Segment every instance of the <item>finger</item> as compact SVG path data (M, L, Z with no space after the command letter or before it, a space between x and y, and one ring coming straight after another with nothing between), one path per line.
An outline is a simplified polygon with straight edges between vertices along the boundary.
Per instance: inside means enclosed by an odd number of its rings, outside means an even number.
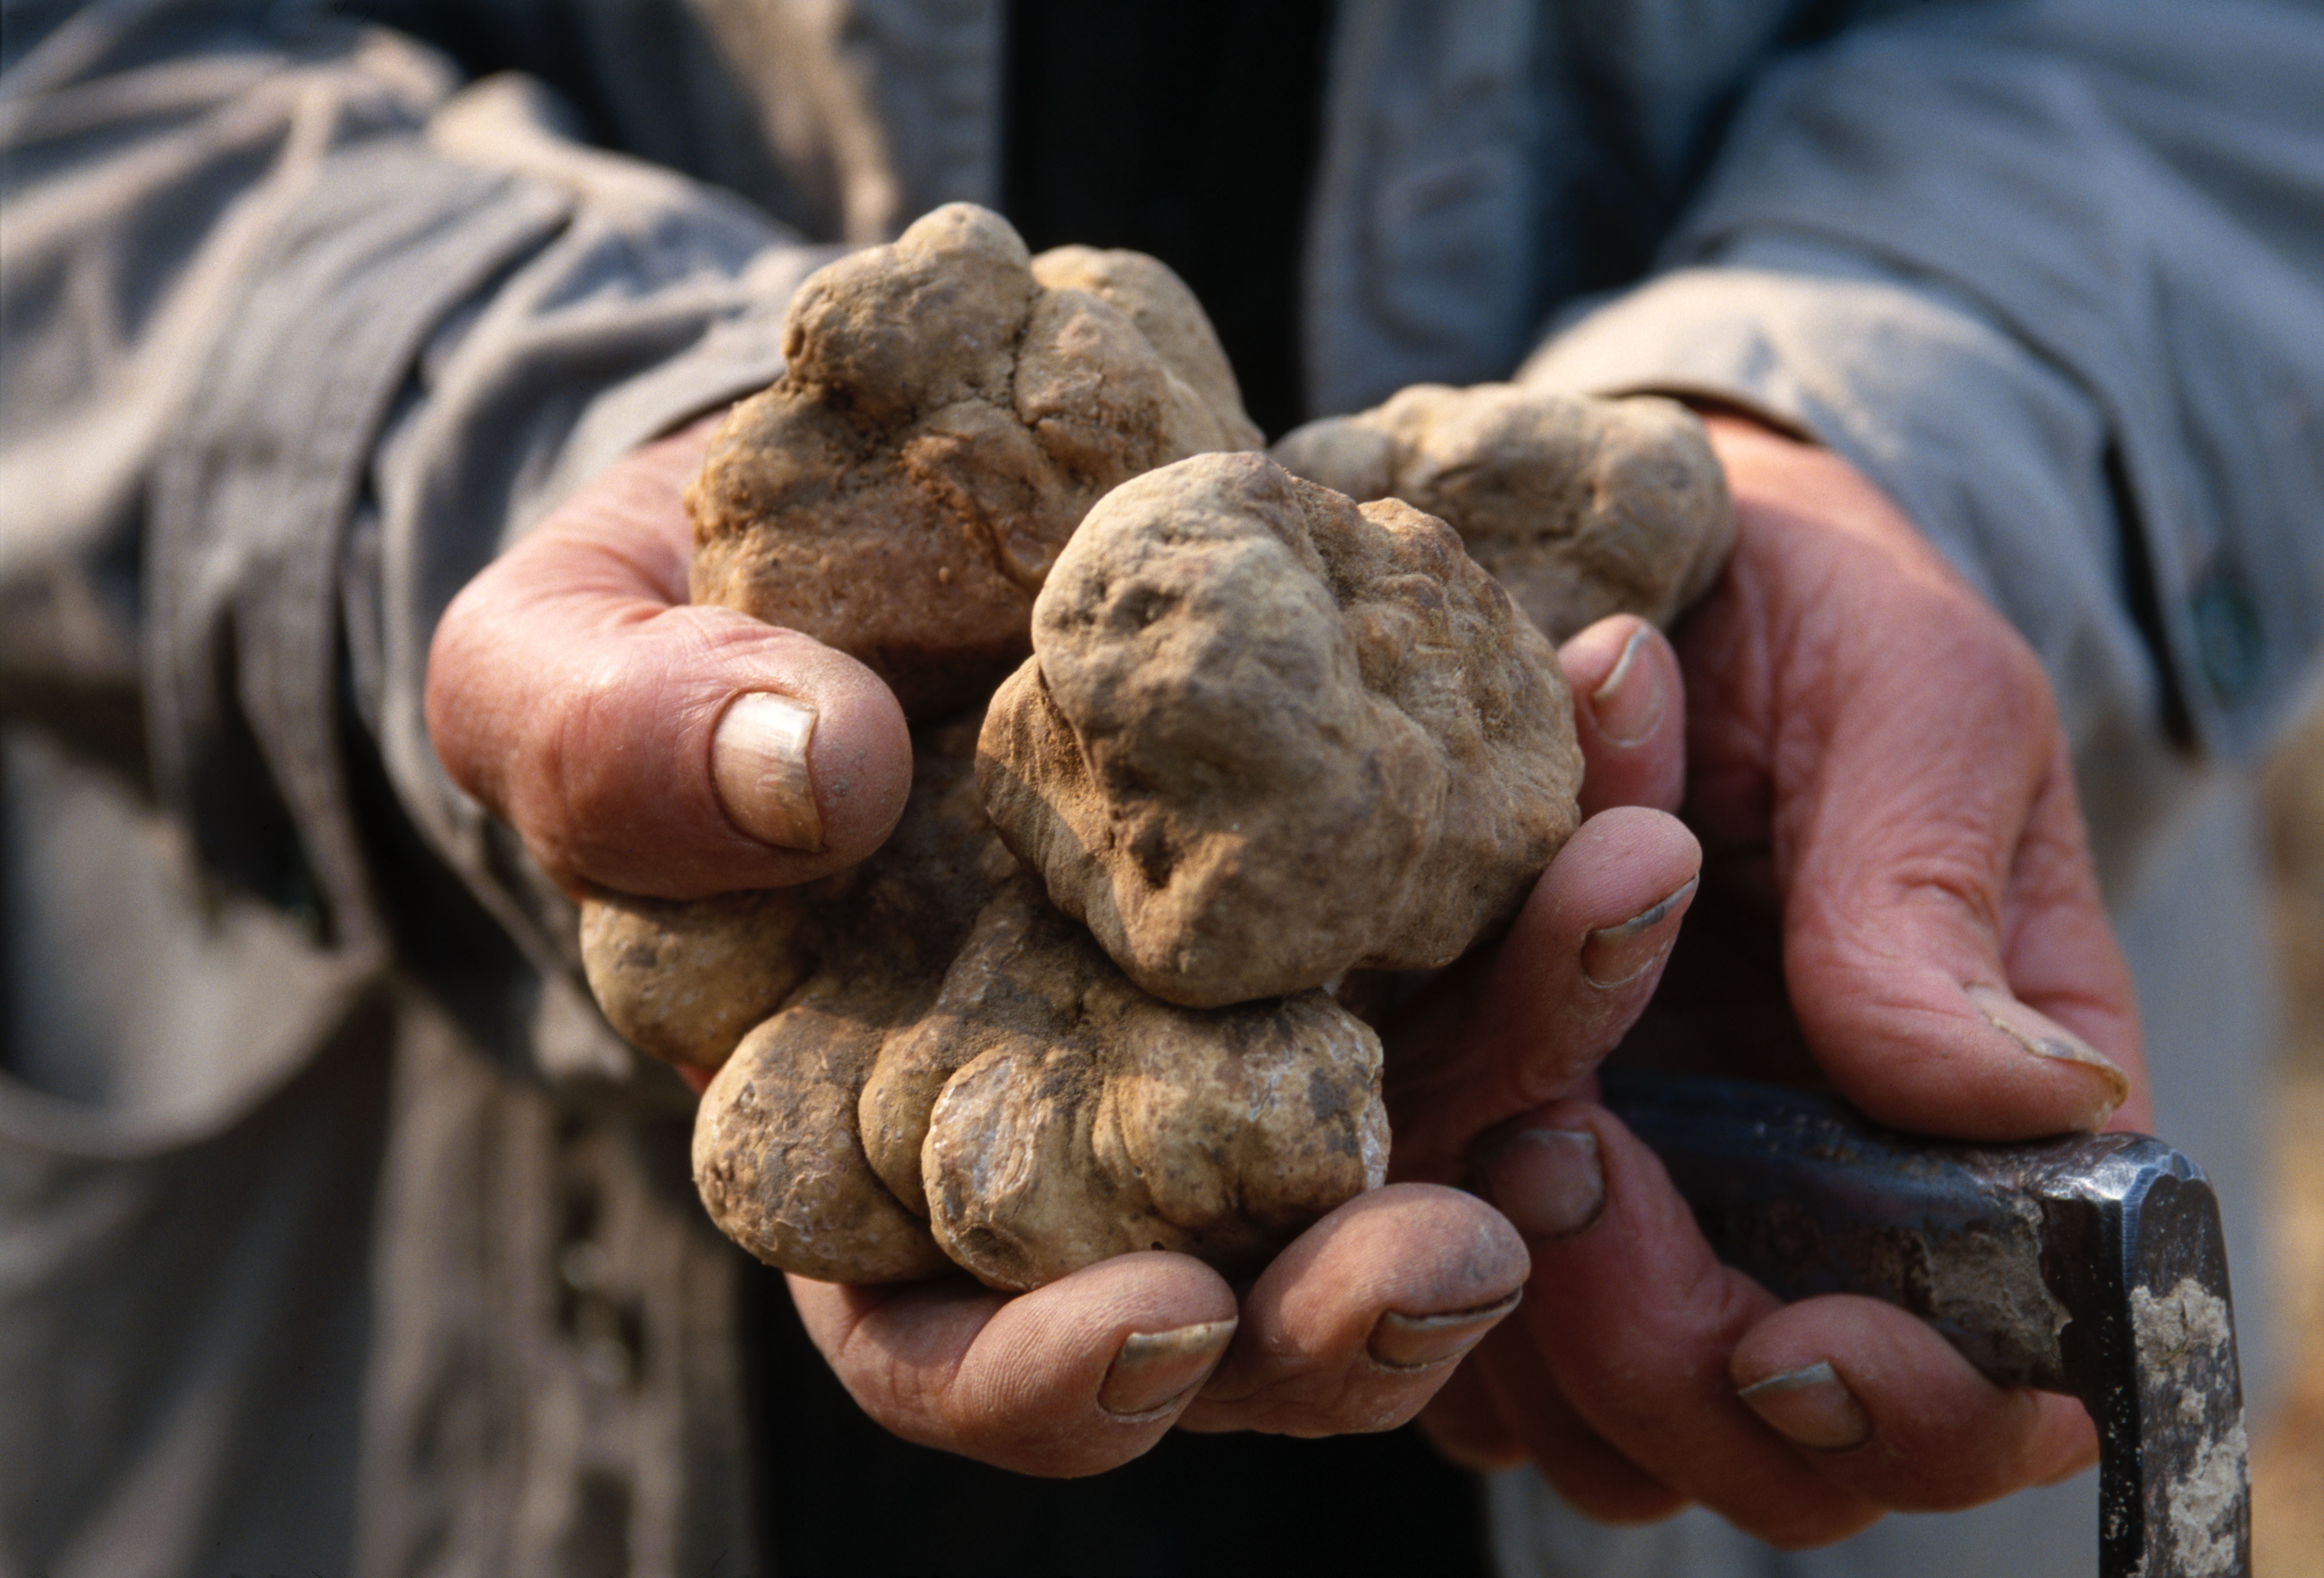
M1184 1417L1186 1427L1204 1430L1251 1429L1305 1436L1390 1429L1410 1419L1448 1378L1453 1368L1516 1304L1526 1275L1526 1251L1506 1220L1471 1194L1429 1185L1391 1185L1345 1203L1298 1238L1268 1266L1244 1298L1241 1328L1225 1361Z
M2097 1436L2086 1412L2070 1398L1995 1385L1915 1317L1874 1299L1829 1296L1783 1307L1744 1335L1729 1366L1738 1396L1777 1432L1806 1449L1806 1460L1829 1479L1868 1501L1900 1510L1937 1511L1973 1507L2029 1485L2052 1482L2088 1466L2097 1456Z
M1634 615L1618 615L1594 623L1564 643L1558 653L1573 696L1577 737L1586 766L1578 803L1585 819L1615 805L1636 805L1676 812L1683 796L1685 773L1683 689L1677 656L1659 631Z
M1692 835L1672 816L1641 808L1617 808L1585 822L1552 861L1500 945L1450 971L1391 1023L1388 1099L1397 1127L1396 1176L1452 1182L1466 1173L1470 1143L1485 1129L1566 1093L1611 1050L1649 1000L1695 888L1702 852Z
M1785 973L1803 1031L1819 1060L1849 1097L1877 1119L1919 1132L2002 1140L2101 1126L2131 1093L2126 1064L2136 1056L2126 970L2107 929L2093 881L2076 893L2059 879L2065 867L2081 864L2078 823L2037 774L1934 748L1914 731L1867 720L1852 706L1835 722L1832 747L1795 821L1799 855L1790 883L1784 940ZM2018 935L2022 958L2040 952L2055 969L2042 995L2107 1036L2115 1060L2018 995L2005 950L2005 922ZM2007 901L2021 855L2034 861L2050 885L2040 908ZM2034 699L2013 681L2021 706ZM1868 710L1892 716L1877 695Z
M1558 1390L1525 1328L1513 1321L1498 1329L1462 1368L1487 1392L1499 1420L1563 1501L1593 1521L1620 1525L1651 1522L1671 1516L1685 1506L1687 1499L1629 1462L1578 1415Z
M1416 1416L1416 1425L1437 1452L1456 1465L1477 1472L1499 1472L1524 1464L1530 1459L1522 1440L1502 1420L1485 1377L1481 1355L1495 1339L1489 1333L1477 1351L1455 1365L1444 1383Z
M2144 1075L2143 1040L2132 982L2098 888L2063 736L2055 740L2009 873L2002 908L2001 970L2009 995L2076 1035L2083 1046L2098 1049L2130 1079L2129 1095L2105 1126L2148 1131L2153 1126L2151 1093Z
M1573 1411L1626 1460L1683 1496L1705 1503L1752 1534L1783 1546L1813 1545L1841 1537L1877 1518L1878 1508L1821 1473L1737 1397L1727 1362L1741 1335L1774 1313L1778 1301L1748 1278L1717 1261L1657 1160L1607 1111L1571 1100L1543 1109L1482 1164L1481 1179L1489 1195L1527 1238L1534 1269L1529 1295L1516 1317Z
M1821 1063L1849 1098L1882 1121L1926 1133L2011 1139L2101 1124L2128 1096L2137 1057L2127 977L2090 879L2051 691L2035 656L1865 479L1836 456L1728 422L1711 424L1738 507L1738 543L1718 606L1689 626L1691 806L1721 852L1763 839L1784 907L1784 974L1803 1032ZM2011 972L2039 960L2039 984Z
M1105 1260L1028 1294L1010 1297L955 1278L935 1283L866 1289L788 1279L807 1332L850 1393L874 1420L899 1436L1019 1472L1066 1478L1102 1472L1142 1454L1177 1420L1234 1335L1236 1315L1233 1293L1213 1271L1187 1256L1149 1252Z
M633 456L482 573L448 607L431 646L426 701L430 738L453 780L515 827L548 875L570 892L590 885L670 899L806 881L861 859L882 840L900 812L910 781L909 736L896 700L865 666L802 635L768 626L734 610L683 605L687 532L678 485L697 467L706 435L697 427Z

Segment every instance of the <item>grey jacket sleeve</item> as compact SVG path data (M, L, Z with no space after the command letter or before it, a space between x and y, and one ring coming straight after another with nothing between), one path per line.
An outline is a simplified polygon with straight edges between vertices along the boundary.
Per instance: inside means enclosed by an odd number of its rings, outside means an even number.
M463 87L433 52L300 6L218 0L130 0L83 8L26 41L36 18L14 7L0 106L7 212L0 493L10 504L0 551L0 707L98 760L189 832L198 867L294 921L347 972L384 965L383 874L349 760L375 757L398 807L550 980L570 943L562 904L439 770L420 727L426 646L438 612L464 580L567 491L635 444L765 381L779 370L779 317L797 280L829 255L712 188L579 144L546 94L509 78ZM586 1056L617 1072L601 1039Z
M1537 353L1524 376L1563 388L1689 390L1751 406L1803 427L1871 474L2033 640L2060 685L2070 733L2087 765L2132 766L2137 742L2168 731L2223 756L2248 756L2280 727L2313 672L2324 625L2324 13L2303 5L2044 0L1904 16L1860 26L1768 76L1748 99L1703 196L1668 245L1660 278L1572 324Z

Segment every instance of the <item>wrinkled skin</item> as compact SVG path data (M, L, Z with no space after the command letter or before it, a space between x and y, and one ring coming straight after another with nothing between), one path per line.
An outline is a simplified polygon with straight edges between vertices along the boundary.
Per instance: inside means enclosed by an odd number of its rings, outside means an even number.
M1270 453L1286 469L1362 501L1394 496L1445 520L1459 533L1469 554L1506 587L1519 607L1553 641L1563 641L1602 618L1630 612L1665 628L1710 588L1734 539L1732 514L1721 472L1695 416L1675 402L1654 397L1605 399L1546 393L1508 383L1463 388L1416 384L1367 412L1309 423L1279 439Z
M783 328L787 371L769 390L738 404L713 437L705 469L686 494L695 528L691 600L738 609L771 624L804 632L868 664L917 720L974 705L1025 650L1028 608L1056 554L1091 505L1115 483L1187 454L1259 445L1213 334L1185 286L1153 260L1073 247L1033 260L1005 220L971 204L950 204L918 220L892 244L859 251L811 275L790 303Z
M1564 684L1553 651L1441 523L1392 500L1360 508L1257 456L1211 454L1152 472L1108 495L1066 548L1035 608L1034 656L1004 683L990 708L980 749L979 781L1000 833L1141 987L1174 1003L1209 1007L1310 989L1355 968L1418 968L1445 965L1507 919L1572 827L1580 763Z

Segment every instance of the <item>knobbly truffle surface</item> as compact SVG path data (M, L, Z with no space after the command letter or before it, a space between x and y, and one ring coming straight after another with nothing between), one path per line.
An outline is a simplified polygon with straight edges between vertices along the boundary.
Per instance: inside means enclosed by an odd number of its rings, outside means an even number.
M893 243L855 252L820 270L799 287L784 323L785 373L768 390L738 404L713 436L705 470L686 495L695 530L692 601L725 605L812 636L863 661L892 686L913 718L936 717L977 702L1025 650L1028 608L1057 552L1092 504L1120 481L1197 451L1259 446L1213 333L1185 286L1153 259L1070 247L1033 259L1005 220L971 204L951 204L918 220Z
M834 885L825 882L801 888L731 893L699 900L674 901L607 893L586 898L581 906L582 956L588 982L610 1024L634 1046L675 1065L716 1069L752 1027L776 1011L814 968L810 947L813 907Z
M1172 1003L1209 1007L1312 989L1351 969L1442 966L1506 920L1573 827L1581 766L1568 693L1554 651L1443 523L1394 500L1360 507L1255 455L1194 456L1123 484L1094 509L1061 557L1034 610L1034 654L995 694L979 745L978 781L999 833L1140 987Z
M1388 1143L1379 1041L1370 1028L1320 991L1224 1010L1194 1011L1157 1001L1130 983L1082 928L1056 910L986 824L968 766L976 730L972 720L922 734L924 770L895 838L821 906L807 906L794 947L809 973L776 1011L742 1038L706 1092L693 1135L696 1188L720 1229L768 1263L824 1280L871 1283L922 1279L960 1265L996 1288L1033 1288L1111 1254L1160 1245L1230 1267L1255 1266L1326 1211L1382 1180Z
M807 903L792 949L807 965L795 990L732 1051L705 1093L693 1135L696 1187L718 1227L762 1261L820 1280L871 1283L934 1276L949 1264L927 1231L925 1206L899 1198L882 1181L861 1142L857 1110L890 1035L924 1014L977 917L1017 865L992 833L974 790L972 762L978 721L973 717L915 732L916 775L910 801L886 846Z
M1253 1272L1317 1217L1384 1179L1389 1133L1380 1096L1381 1051L1375 1032L1319 990L1218 1010L1194 1010L1160 1002L1131 985L1080 926L1056 913L1028 880L985 913L922 1031L968 1055L930 1111L921 1159L936 1239L952 1259L993 1287L1032 1288L1115 1254L1156 1248L1194 1254L1231 1273Z
M1681 405L1655 396L1605 399L1539 392L1507 383L1462 387L1413 385L1369 412L1313 422L1285 436L1270 453L1292 472L1360 500L1396 497L1445 520L1459 533L1469 555L1498 579L1536 626L1556 642L1617 611L1631 612L1665 628L1708 589L1723 566L1733 540L1732 512L1721 469L1697 418Z

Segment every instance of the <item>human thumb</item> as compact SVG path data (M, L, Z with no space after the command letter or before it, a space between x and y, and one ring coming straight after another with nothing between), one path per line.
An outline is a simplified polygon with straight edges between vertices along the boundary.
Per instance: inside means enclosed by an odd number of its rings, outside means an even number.
M1871 687L1918 693L1858 697L1842 708L1793 824L1784 906L1784 968L1795 1013L1818 1062L1853 1102L1877 1119L1918 1132L1997 1141L2103 1127L2133 1096L2140 1050L2130 978L2102 908L2065 757L2038 671L2009 660ZM1986 749L1959 750L1962 738L1982 739Z
M767 625L734 610L685 603L685 567L690 535L678 495L700 463L699 428L630 455L474 580L445 611L430 651L426 706L431 740L452 779L514 827L546 873L570 893L591 887L678 899L804 882L862 859L880 845L900 813L911 782L911 744L901 707L864 665L802 634Z

